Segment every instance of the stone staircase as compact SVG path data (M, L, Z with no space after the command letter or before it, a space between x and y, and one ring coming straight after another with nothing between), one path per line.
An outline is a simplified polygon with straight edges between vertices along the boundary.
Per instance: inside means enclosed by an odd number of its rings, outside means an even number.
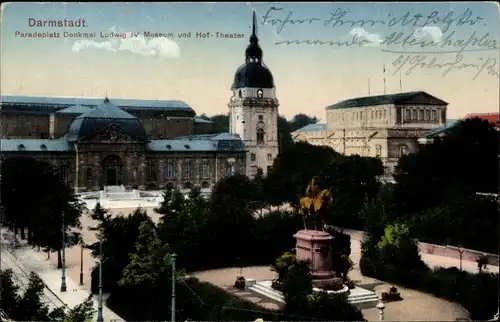
M358 287L357 287L349 291L348 302L356 306L361 309L373 307L377 304L379 300L378 296L374 292ZM260 281L249 287L249 289L257 293L265 296L277 302L281 303L285 303L284 298L281 292L275 290L271 287L272 281Z

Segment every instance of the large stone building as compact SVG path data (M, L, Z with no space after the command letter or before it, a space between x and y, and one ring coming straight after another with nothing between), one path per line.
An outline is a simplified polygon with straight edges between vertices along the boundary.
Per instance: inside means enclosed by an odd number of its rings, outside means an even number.
M294 141L305 141L315 145L324 145L332 147L337 152L348 155L355 155L376 157L382 160L388 174L392 173L400 157L405 154L415 152L418 148L418 139L424 137L426 133L446 125L447 103L425 92L412 92L355 98L342 101L326 108L326 123L311 124L292 133Z
M278 102L275 97L274 83L271 73L262 63L262 54L255 31L255 14L254 27L246 53L246 63L236 71L232 88L233 96L229 104L231 122L229 133L207 134L211 128L211 122L196 116L195 111L182 101L163 101L116 99L57 98L53 97L1 96L1 113L0 148L3 158L15 155L28 156L48 160L58 169L62 177L78 191L100 190L104 186L122 185L127 188L152 189L172 188L211 187L221 178L237 173L252 175L261 167L265 173L278 152L277 127Z

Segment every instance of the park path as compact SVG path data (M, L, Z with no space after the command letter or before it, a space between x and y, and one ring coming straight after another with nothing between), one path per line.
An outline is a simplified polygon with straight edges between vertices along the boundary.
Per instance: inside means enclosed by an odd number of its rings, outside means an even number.
M5 260L7 267L17 266L18 269L14 272L18 277L23 276L22 272L26 273L35 272L43 281L50 293L62 303L68 307L73 308L86 300L90 294L86 289L82 289L68 275L66 278L67 292L60 292L61 278L61 270L56 268L56 265L47 259L46 253L36 251L26 244L26 241L22 241L20 246L10 249L10 257L8 252L4 252L4 246L9 247L2 242L2 262ZM103 317L105 322L116 322L124 320L108 308L104 302L103 311ZM93 295L94 308L96 311L94 318L97 318L98 297ZM9 232L2 228L2 234Z
M442 267L447 268L460 266L460 261L459 259L442 256L435 255L421 252L420 254L422 259L429 267L433 268ZM341 230L345 233L351 236L351 249L354 249L358 250L361 248L361 244L363 240L363 231L353 230L349 229L339 228ZM462 269L469 272L474 273L478 273L477 263L474 261L469 261L464 259L462 262ZM352 250L351 253L351 259L356 262L359 262L360 257L361 253L357 251L355 252ZM489 265L487 267L487 271L494 273L499 273L499 266Z

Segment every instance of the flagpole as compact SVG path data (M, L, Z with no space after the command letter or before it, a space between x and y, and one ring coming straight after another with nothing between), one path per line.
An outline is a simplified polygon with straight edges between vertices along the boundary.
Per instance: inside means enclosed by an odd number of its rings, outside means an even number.
M368 95L371 96L370 80L368 77Z
M384 90L384 94L386 94L387 93L386 88L386 68L384 63L383 68L383 74Z
M399 79L400 82L400 92L403 92L402 83L402 74L401 69L399 74L400 80Z

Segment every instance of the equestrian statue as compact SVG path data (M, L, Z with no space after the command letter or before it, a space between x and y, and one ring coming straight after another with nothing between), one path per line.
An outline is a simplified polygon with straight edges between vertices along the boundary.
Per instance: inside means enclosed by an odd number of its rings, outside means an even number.
M303 217L305 230L307 227L307 223L311 221L315 230L325 230L327 223L327 210L328 204L333 200L332 194L330 189L325 189L321 190L318 184L318 179L314 176L308 185L304 197L300 198L300 202L297 210Z

